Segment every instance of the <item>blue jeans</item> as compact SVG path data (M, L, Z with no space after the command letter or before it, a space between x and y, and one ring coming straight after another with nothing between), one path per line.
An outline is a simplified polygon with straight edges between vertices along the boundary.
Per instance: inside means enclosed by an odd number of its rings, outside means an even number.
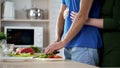
M71 60L79 62L88 64L93 65L97 65L99 60L98 56L98 52L97 49L90 48L78 47L74 47L72 48L65 48L64 50L65 58Z

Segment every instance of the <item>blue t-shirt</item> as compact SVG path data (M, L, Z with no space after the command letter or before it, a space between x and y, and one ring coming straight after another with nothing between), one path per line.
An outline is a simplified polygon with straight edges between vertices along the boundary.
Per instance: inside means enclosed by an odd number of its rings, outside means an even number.
M94 48L101 48L102 46L102 42L100 34L98 28L92 26L84 25L83 27L73 39L69 42L67 44L65 47L77 47L75 46L79 47L83 47ZM69 10L68 15L67 14L65 21L64 28L63 39L65 35L68 31L72 23L72 19L71 21L70 15L71 11L78 12L80 7L79 4L80 6L80 0L62 0L62 2L65 6L66 4L66 6ZM94 0L94 1L91 8L89 15L89 18L99 18L100 14L100 0Z

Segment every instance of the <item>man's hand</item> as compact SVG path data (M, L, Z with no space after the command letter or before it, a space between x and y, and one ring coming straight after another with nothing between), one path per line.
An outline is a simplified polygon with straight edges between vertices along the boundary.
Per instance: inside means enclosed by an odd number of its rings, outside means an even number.
M45 52L43 53L48 54L54 52L56 50L58 50L62 48L66 45L63 41L58 41L60 42L55 42L49 45L47 45L49 46L45 48Z

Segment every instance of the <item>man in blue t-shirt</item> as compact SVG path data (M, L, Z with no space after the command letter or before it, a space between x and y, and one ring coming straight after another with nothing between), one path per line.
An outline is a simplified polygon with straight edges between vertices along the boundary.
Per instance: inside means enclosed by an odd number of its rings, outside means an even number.
M101 43L102 44L100 35L99 31L96 27L85 25L84 25L90 16L90 18L99 18L100 14L100 0L62 0L62 5L60 13L58 18L57 27L57 34L55 42L51 44L45 49L45 53L47 54L52 52L56 50L58 50L64 47L65 47L65 51L64 49L65 54L65 58L68 59L80 62L85 63L92 65L97 65L98 63L98 55L97 48L101 48L102 47ZM63 15L64 11L66 8L69 9L68 15L66 16L65 21ZM77 12L77 14L75 18L76 19L71 19L71 15L70 15L72 11L75 12Z

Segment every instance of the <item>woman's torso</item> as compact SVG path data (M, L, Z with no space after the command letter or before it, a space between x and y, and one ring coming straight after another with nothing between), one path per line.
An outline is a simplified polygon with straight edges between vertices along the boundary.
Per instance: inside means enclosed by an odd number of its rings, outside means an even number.
M103 44L104 48L103 46L103 59L102 66L117 67L115 66L119 67L118 66L120 67L120 58L119 60L120 54L120 23L119 25L120 21L119 23L120 19L120 0L103 0L102 3L103 1L102 14L103 19L111 19L111 21L106 24L104 24L104 27L105 29L108 24L112 22L113 19L114 21L113 26L111 26L111 29L107 29L101 30L103 31L102 33L104 46ZM114 29L112 29L115 23L116 25L117 23L117 27ZM106 23L105 20L104 23Z

